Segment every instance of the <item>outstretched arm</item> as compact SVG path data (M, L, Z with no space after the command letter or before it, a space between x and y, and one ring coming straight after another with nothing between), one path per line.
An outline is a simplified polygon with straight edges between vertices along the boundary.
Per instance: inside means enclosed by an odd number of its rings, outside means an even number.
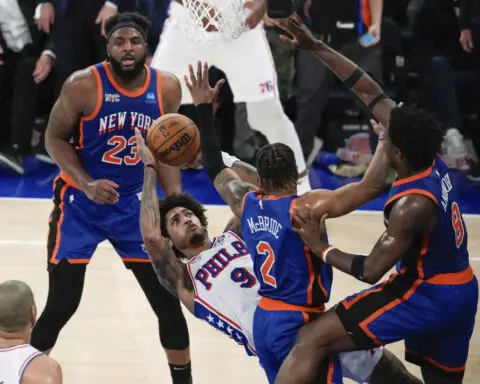
M179 297L190 310L193 310L193 291L191 284L187 284L185 278L185 266L179 261L171 247L161 233L159 204L156 185L157 179L156 165L154 157L145 145L144 140L138 129L136 132L138 152L145 164L144 179L140 212L140 227L146 250L150 258L153 267L161 284L173 295Z
M389 170L388 163L384 147L384 140L379 140L374 156L361 181L347 184L335 190L329 190L321 189L312 191L300 197L295 206L293 217L298 221L298 216L305 220L312 219L319 220L324 214L328 214L329 218L339 217L347 214L359 208L363 205L373 200L381 195ZM372 121L375 130L382 135L384 134L383 127Z
M293 36L293 40L285 36L281 36L282 40L288 45L292 47L309 51L318 59L323 62L326 66L370 108L377 121L387 126L390 116L390 112L397 104L387 96L379 85L365 72L356 64L315 37L301 21L296 14L286 19L277 20L277 25Z
M378 240L368 256L343 252L323 242L326 232L323 216L321 223L315 228L314 226L303 227L298 232L311 250L322 258L324 262L360 280L370 284L375 284L399 261L411 250L412 246L433 229L437 219L437 206L432 200L422 195L411 194L403 197L399 203L394 205L389 216L389 224L387 229ZM420 252L420 242L418 244L418 252Z
M204 63L198 62L196 75L194 74L193 67L189 66L190 71L189 78L185 75L185 82L192 96L193 101L197 108L199 119L199 126L202 156L206 172L216 189L237 217L241 217L242 205L243 198L250 191L258 188L251 184L242 181L238 174L224 164L220 145L215 133L213 121L213 102L217 96L220 88L224 81L220 80L213 89L210 87L208 79L208 64Z

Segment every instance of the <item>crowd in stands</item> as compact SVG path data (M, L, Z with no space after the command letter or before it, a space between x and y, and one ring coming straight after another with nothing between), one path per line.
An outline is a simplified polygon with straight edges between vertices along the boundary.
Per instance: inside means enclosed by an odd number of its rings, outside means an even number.
M477 156L480 150L480 0L364 0L362 6L351 0L295 0L296 11L318 37L362 66L398 101L416 102L430 109L446 128L442 153L449 166L462 171L474 182L480 181L480 168ZM153 24L149 34L149 53L150 59L161 36L162 27L168 15L169 0L0 0L0 166L12 174L25 175L25 158L33 155L40 161L54 164L43 146L43 136L51 109L65 80L72 72L106 59L105 21L117 12L137 11L147 16ZM277 70L279 94L285 109L295 123L308 165L318 161L320 151L332 152L342 160L342 165L334 170L340 177L362 175L375 148L375 137L368 122L371 116L343 85L339 83L329 70L305 52L295 52L282 44L278 37L280 32L271 19L265 16L264 25ZM252 163L256 151L265 143L265 137L249 128L244 104L234 104L228 85L222 91L216 107L216 121L224 150ZM367 31L374 38L365 46L358 39ZM220 70L212 68L212 81L224 76Z

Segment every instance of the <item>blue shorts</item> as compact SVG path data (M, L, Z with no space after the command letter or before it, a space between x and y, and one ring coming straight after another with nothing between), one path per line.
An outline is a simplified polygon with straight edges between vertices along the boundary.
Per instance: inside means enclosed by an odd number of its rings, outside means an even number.
M78 264L88 264L99 243L105 240L109 241L124 262L150 262L148 255L145 250L139 224L140 214L140 200L137 194L121 197L117 204L105 205L97 204L89 199L82 191L70 186L61 178L57 178L54 182L54 193L53 200L54 206L49 219L49 232L47 241L49 266L51 267L63 260Z
M311 314L305 312L285 310L266 310L258 306L254 314L253 329L253 335L255 347L260 363L267 376L269 383L273 383L283 362L294 345L296 341L297 334L301 327L307 322L313 319ZM335 360L329 363L328 370L324 372L324 380L316 380L315 384L328 384L333 383L338 384L342 384L342 373L339 359L335 357Z
M348 297L337 306L336 312L340 319L359 349L366 349L402 340L405 340L406 360L419 366L434 370L445 378L459 378L463 377L468 354L470 340L473 332L478 300L478 282L470 267L466 271L443 275L437 275L427 280L419 280L414 276L403 273L393 275L388 281Z

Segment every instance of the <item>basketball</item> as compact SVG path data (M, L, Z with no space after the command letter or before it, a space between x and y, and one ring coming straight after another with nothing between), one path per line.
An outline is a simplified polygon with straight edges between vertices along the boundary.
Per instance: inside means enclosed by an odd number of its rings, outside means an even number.
M200 138L198 128L194 122L187 117L183 115L175 113L171 113L162 116L152 123L147 134L146 144L157 160L166 165L179 167L184 166L192 162L196 157L200 149Z

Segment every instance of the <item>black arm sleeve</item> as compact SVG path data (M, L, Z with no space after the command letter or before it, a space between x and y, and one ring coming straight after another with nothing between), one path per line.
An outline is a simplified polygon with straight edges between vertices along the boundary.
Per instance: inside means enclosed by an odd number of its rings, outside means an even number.
M213 118L213 105L209 103L197 105L197 109L199 121L199 125L201 148L204 166L207 174L213 183L218 174L226 167L223 161L221 151L221 147L215 132Z

